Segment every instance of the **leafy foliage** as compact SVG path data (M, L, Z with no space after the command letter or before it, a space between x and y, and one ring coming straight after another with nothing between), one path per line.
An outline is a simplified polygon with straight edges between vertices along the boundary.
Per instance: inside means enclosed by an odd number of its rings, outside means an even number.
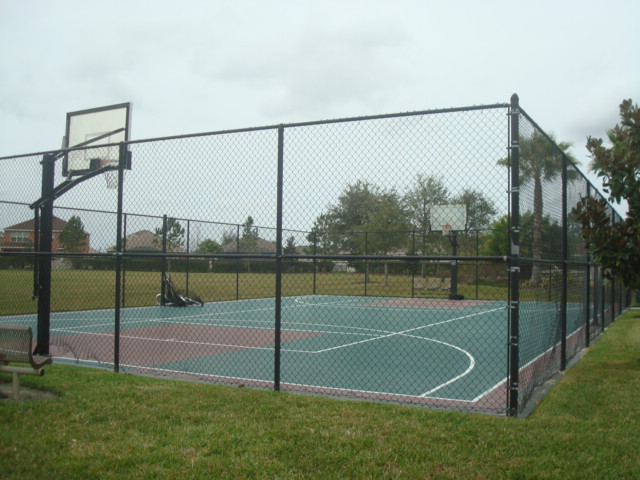
M79 217L74 215L69 220L67 224L59 235L59 241L65 246L65 250L69 252L80 252L84 250L86 241L88 236L84 229L84 225Z
M582 224L582 234L595 261L603 266L608 277L618 276L628 288L640 289L640 112L631 100L624 100L620 106L621 123L607 132L611 147L606 147L602 139L589 137L587 147L593 160L591 167L603 181L605 192L609 194L609 199L619 203L622 199L628 202L627 219L611 224L611 211L604 200L584 196L572 212Z
M211 239L205 239L197 246L196 253L201 253L212 254L221 253L222 249L221 245L217 242Z
M487 255L503 256L508 255L509 251L508 235L509 231L509 216L503 216L491 224L490 231L482 236L482 252ZM549 216L544 216L542 220L542 235L545 239L542 249L542 256L546 259L556 259L560 253L559 246L562 240L562 228L560 224ZM520 220L520 226L521 238L528 239L533 238L534 220L533 213L529 211L521 215ZM524 257L532 258L532 243L523 242L520 246L520 254Z
M572 144L565 142L557 143L553 134L547 136L535 129L531 135L519 137L520 155L520 162L519 166L520 174L519 182L521 186L533 183L533 224L532 259L537 260L542 260L544 242L543 229L544 216L543 193L542 186L544 182L550 182L561 175L563 167L562 152L567 155L570 161L575 163L575 159L568 151ZM540 264L534 264L531 281L532 286L539 286L542 282ZM504 158L498 161L499 165L511 167L511 158ZM575 173L571 172L571 176L575 176Z
M432 205L443 205L449 203L449 192L441 179L431 176L425 177L421 174L417 174L413 189L406 194L404 198L411 220L416 229L427 232L431 229L430 219L431 209Z
M283 248L283 254L286 255L295 255L297 250L295 243L295 236L291 236L286 239L286 243L284 247Z
M247 253L256 252L259 235L258 237L258 228L253 226L254 224L254 220L252 216L248 216L245 222L242 227L242 231L240 241L240 251Z
M167 245L168 251L174 251L184 246L185 242L185 236L186 232L184 228L177 219L170 217L167 220L166 231ZM164 236L163 226L155 229L155 233L160 239Z
M393 249L403 247L407 240L407 233L411 228L407 211L403 207L400 198L396 192L383 190L366 182L359 181L354 184L348 186L338 199L338 203L330 208L328 212L320 216L316 221L311 235L327 250L344 251L354 254L373 253L390 253Z
M364 181L358 181L354 184L348 185L339 197L337 203L316 218L312 230L307 238L312 247L307 248L307 253L328 254L337 254L341 252L347 252L351 254L388 254L399 251L410 251L412 235L417 232L421 233L423 245L421 251L425 251L425 237L431 230L430 219L432 206L437 205L445 205L453 203L464 204L467 210L467 229L482 229L488 226L496 211L492 203L478 191L465 189L455 197L451 197L449 191L441 179L433 176L425 176L418 174L412 188L402 195L393 189L385 190Z
M452 204L465 205L467 215L466 230L480 230L487 227L496 213L497 213L492 203L479 191L468 189L464 189L461 193L452 199Z

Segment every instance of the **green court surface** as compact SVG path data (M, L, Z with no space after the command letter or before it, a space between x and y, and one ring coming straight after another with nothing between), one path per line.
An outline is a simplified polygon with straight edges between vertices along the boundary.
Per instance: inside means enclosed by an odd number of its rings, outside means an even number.
M275 349L275 299L263 299L210 303L202 307L152 306L120 310L119 363L120 371L143 372L202 379L217 382L274 388L276 352L279 352L280 389L376 399L497 411L505 410L509 316L506 302L487 301L364 297L305 296L282 298L280 350ZM112 368L115 360L114 310L51 313L50 352L60 362L69 361ZM555 303L535 303L521 307L521 332L524 340L530 335L537 341L523 342L519 364L526 368L555 350L558 312ZM0 323L20 323L37 327L36 315L0 316ZM570 316L577 331L582 313L577 305Z

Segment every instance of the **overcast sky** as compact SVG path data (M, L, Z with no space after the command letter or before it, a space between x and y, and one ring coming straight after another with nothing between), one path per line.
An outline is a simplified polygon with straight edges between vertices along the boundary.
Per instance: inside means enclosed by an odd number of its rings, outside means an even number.
M3 66L0 78L0 156L59 148L67 112L123 102L133 102L132 139L311 120L507 102L514 91L519 94L522 107L548 132L554 132L559 140L574 142L573 152L586 170L589 162L584 145L589 135L602 137L618 120L618 106L624 97L640 102L640 2L636 0L514 1L486 0L289 1L155 0L100 1L94 0L0 0L0 56Z

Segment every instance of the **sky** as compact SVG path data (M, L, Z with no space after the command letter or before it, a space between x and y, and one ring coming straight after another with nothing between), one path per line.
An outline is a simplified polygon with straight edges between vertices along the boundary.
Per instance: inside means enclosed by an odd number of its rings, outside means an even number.
M0 156L54 149L60 147L67 112L132 101L132 139L139 139L304 121L508 102L513 93L518 93L521 105L545 131L554 133L558 140L572 142L574 155L587 173L589 162L585 145L588 136L603 137L618 121L619 103L627 97L640 102L640 3L636 0L583 1L429 0L325 0L321 1L287 0L236 1L159 0L0 0L0 56L3 66L0 83Z

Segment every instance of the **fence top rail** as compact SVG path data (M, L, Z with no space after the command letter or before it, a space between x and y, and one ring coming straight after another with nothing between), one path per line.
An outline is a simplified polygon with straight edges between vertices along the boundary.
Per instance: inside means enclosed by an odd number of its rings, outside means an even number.
M212 136L253 132L259 131L276 130L282 128L293 128L342 123L356 122L395 118L430 115L494 109L509 108L510 104L506 103L496 103L494 104L436 109L396 113L383 114L312 121L243 128L177 135L134 140L123 142L129 145L162 141L174 140L207 136ZM62 154L71 151L110 147L116 146L120 143L102 144L98 146L90 146L42 151L4 156L0 156L0 161L33 156L40 156L48 154Z
M287 254L279 255L275 253L203 253L191 252L187 253L181 252L153 252L125 251L120 252L116 251L83 253L84 252L74 252L58 253L29 251L25 252L0 252L1 257L35 257L80 258L112 258L119 257L123 258L172 259L251 259L274 260L280 258L287 260L362 261L371 261L418 262L423 261L446 262L509 262L509 256L466 256L458 255L454 256L448 255L437 256L417 255L366 255L338 254L334 255L326 254L317 255L307 254Z

